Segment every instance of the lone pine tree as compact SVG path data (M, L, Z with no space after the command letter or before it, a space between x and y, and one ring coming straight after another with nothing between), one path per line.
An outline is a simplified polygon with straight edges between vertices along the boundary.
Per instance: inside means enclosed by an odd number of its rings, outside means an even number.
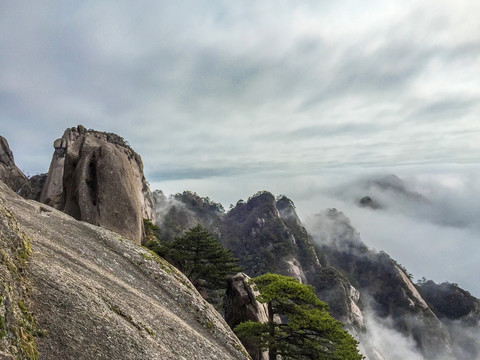
M251 280L260 292L256 300L268 304L269 316L269 322L263 323L249 321L239 324L235 329L236 334L243 342L247 342L258 349L269 351L269 360L275 360L279 354L283 360L292 359L360 360L364 357L359 353L356 340L342 328L342 324L330 316L327 304L319 300L315 295L312 287L301 283L292 278L275 274L265 274Z
M197 288L214 289L225 288L227 276L234 274L242 270L237 264L237 260L229 250L226 248L209 232L199 224L185 232L182 236L174 238L172 242L160 245L157 241L156 246L151 246L152 249L171 262L183 272Z

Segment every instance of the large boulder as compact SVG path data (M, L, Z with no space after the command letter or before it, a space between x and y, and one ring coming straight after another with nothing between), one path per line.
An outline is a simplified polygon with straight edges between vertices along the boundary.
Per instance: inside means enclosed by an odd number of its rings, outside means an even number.
M150 359L167 360L196 359L249 360L246 351L220 315L204 300L186 277L163 259L112 231L85 223L43 204L21 198L0 182L0 242L3 260L0 264L0 274L4 283L0 285L4 301L0 305L0 314L6 321L5 336L0 332L1 358L34 359L38 348L39 359L118 360L139 360Z
M40 199L44 203L63 211L77 219L115 231L139 243L144 235L143 218L153 219L153 198L143 173L143 164L139 155L118 135L86 129L81 125L75 128L67 129L61 139L57 139L54 143L55 150L44 187Z
M15 164L13 154L9 147L9 145L7 141L4 137L0 136L0 179L16 192L20 190L27 182L27 178L19 168Z

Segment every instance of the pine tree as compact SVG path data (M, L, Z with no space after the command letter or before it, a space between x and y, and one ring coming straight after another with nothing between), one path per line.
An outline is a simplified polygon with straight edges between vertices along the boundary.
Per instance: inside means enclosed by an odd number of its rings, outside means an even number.
M358 360L364 359L357 349L358 342L342 328L342 324L330 316L327 304L317 298L312 287L301 283L292 278L275 274L265 274L251 280L260 292L256 300L268 304L269 320L266 324L249 321L240 324L234 329L237 335L241 340L262 350L268 350L270 359L276 359L279 354L283 360L294 359Z
M217 289L225 287L227 276L234 274L242 270L237 265L237 260L230 251L223 247L221 243L208 231L199 224L184 233L181 237L177 237L170 243L163 246L161 255L178 267L192 282L195 287L209 289Z

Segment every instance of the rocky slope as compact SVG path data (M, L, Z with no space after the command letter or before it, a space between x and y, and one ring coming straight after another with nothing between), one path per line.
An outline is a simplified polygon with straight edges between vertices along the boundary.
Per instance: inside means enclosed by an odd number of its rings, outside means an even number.
M77 219L118 232L140 244L144 232L143 225L143 218L153 219L153 199L143 173L143 164L139 155L128 146L124 139L116 134L87 130L79 124L79 127L67 129L62 137L54 142L55 149L46 180L40 198L41 202L61 210Z
M248 359L244 349L221 317L198 293L187 279L169 264L126 238L109 230L78 221L66 214L43 204L21 198L0 182L0 237L5 253L1 267L3 300L0 308L6 334L0 342L5 359L20 354L19 359L34 359L27 352L33 349L33 335L44 335L34 339L41 359L186 359ZM18 345L31 339L32 344ZM29 242L33 250L28 257Z
M139 243L143 234L143 218L156 219L162 240L167 241L200 222L238 257L247 274L255 276L270 272L291 276L314 287L319 298L330 304L332 315L341 321L360 341L369 360L389 359L390 348L372 340L372 334L381 322L383 333L395 332L396 340L413 344L412 355L430 360L478 358L480 347L474 336L478 331L480 302L458 287L425 283L418 287L412 283L407 271L386 254L368 249L342 212L332 209L319 214L307 230L296 214L293 202L284 196L276 197L263 190L245 201L239 201L227 214L221 205L189 191L168 197L159 191L152 196L143 175L143 165L139 156L118 135L88 130L80 126L68 130L54 144L55 150L48 176L40 175L27 181L16 175L13 157L6 141L2 142L0 176L24 196L36 199L43 183L40 200L80 220L102 226L102 229L82 223L47 206L24 201L1 185L4 196L4 224L18 224L18 231L9 225L1 230L15 241L5 243L3 275L6 280L4 287L5 305L1 313L5 317L4 338L0 320L0 337L7 352L16 356L34 350L32 335L47 334L45 338L37 339L40 352L58 358L109 358L124 355L128 358L195 358L203 353L215 358L243 356L233 334L227 330L216 313L203 302L187 280L166 263L124 238L129 238ZM245 286L245 279L239 279L229 294L236 293L225 315L236 313L233 308L248 310L253 297ZM406 193L394 177L385 184L377 182L371 186L420 201L416 193ZM17 239L32 239L34 247L29 275L25 282L15 280L15 276L22 277L29 241L23 242ZM177 338L182 343L194 339L179 356ZM29 308L17 304L29 304L27 295L29 286L34 300ZM30 310L38 315L38 326L32 321ZM180 322L183 336L175 332ZM28 340L23 351L21 339ZM105 229L115 230L123 236L117 235ZM99 348L98 338L104 339Z
M29 305L28 294L30 287L29 281L25 278L26 262L31 253L31 244L29 239L21 229L13 214L6 206L4 199L0 196L0 252L1 256L0 269L0 359L32 359L36 357L37 351L33 335L38 335L36 326L27 305ZM0 189L8 191L6 185L0 181Z

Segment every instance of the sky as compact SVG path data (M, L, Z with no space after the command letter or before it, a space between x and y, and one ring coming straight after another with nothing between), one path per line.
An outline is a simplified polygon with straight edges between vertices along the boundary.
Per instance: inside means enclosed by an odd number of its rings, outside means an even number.
M440 215L429 216L395 206L376 212L356 207L352 198L340 196L346 183L355 189L364 177L393 173L429 194L444 191L448 199L434 201L436 211L480 218L480 210L473 200L479 193L473 185L479 174L480 122L480 2L474 0L374 1L201 1L0 1L0 134L8 140L18 165L28 176L47 171L53 151L52 143L68 128L81 124L88 128L116 133L124 137L143 159L146 177L153 189L160 189L169 194L189 189L228 205L264 189L292 197L302 218L335 205L349 217L367 244L390 252L418 276L456 282L461 273L478 270L460 283L470 286L479 269L480 255L465 244L480 251L478 226L472 220L462 225L439 221ZM447 273L441 271L452 244L461 244L459 255L469 259ZM437 261L414 255L433 245L439 236L450 244L434 255ZM480 285L473 285L476 296L480 296Z

